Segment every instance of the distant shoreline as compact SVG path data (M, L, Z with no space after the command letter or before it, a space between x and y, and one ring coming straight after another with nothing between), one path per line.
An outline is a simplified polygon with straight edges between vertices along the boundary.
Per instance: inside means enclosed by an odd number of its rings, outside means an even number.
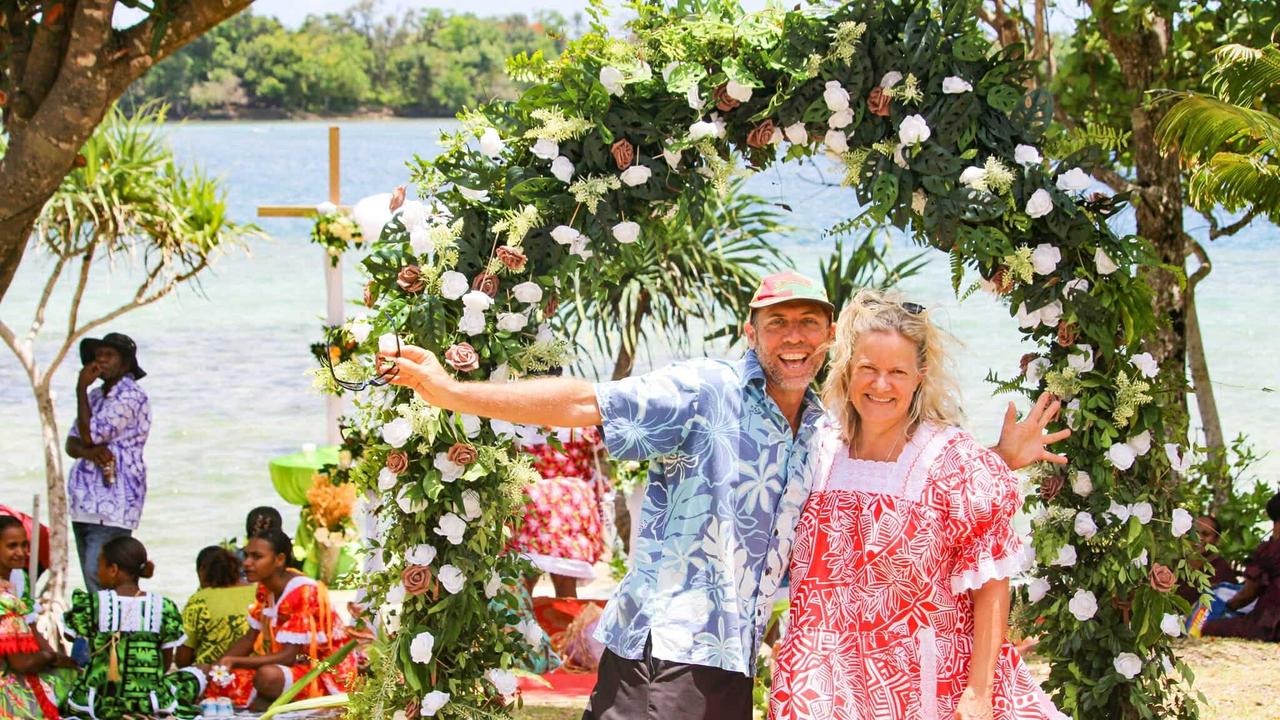
M168 118L171 121L231 122L238 121L295 120L301 121L334 120L443 119L447 120L456 119L456 113L438 114L407 112L397 112L390 109L370 109L347 113L337 113L331 114L302 111L291 111L273 108L242 108L233 110L211 112L175 113L171 108Z

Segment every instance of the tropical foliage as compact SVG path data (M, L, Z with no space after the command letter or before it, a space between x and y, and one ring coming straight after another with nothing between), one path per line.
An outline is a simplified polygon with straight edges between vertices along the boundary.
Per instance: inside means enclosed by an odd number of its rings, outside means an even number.
M1189 514L1180 508L1185 451L1160 443L1166 432L1153 394L1181 392L1181 384L1165 388L1141 342L1156 329L1151 292L1134 267L1155 262L1149 246L1136 237L1117 237L1106 224L1122 198L1082 195L1090 185L1087 149L1055 159L1044 148L1053 110L1045 93L1025 90L1031 67L1015 48L995 52L963 2L938 10L923 2L881 2L744 14L734 3L686 3L675 9L638 1L625 39L609 36L602 20L555 59L527 55L509 63L515 76L533 85L515 101L489 103L462 114L460 130L442 135L443 153L433 160L414 160L420 201L400 205L363 264L371 278L367 301L378 312L354 362L373 375L373 351L395 347L393 335L436 352L462 379L502 381L565 363L572 347L552 330L561 299L593 296L602 266L682 212L701 223L707 195L728 191L739 174L777 162L822 155L838 165L862 208L843 228L895 225L920 242L952 254L957 292L968 275L1009 301L1010 314L1038 349L1005 385L1029 396L1048 389L1069 402L1068 471L1041 470L1035 546L1044 566L1028 600L1042 620L1041 650L1052 663L1050 682L1059 706L1078 717L1193 717L1196 708L1177 679L1164 616L1187 610L1167 586L1172 576L1188 577ZM519 581L519 562L502 554L504 525L533 473L512 442L538 431L427 408L404 389L382 389L358 398L352 422L367 440L350 475L377 503L370 596L382 628L372 679L352 697L353 716L382 718L407 707L445 717L503 715L512 669L530 649L511 588Z
M1273 44L1254 49L1243 45L1225 45L1215 50L1216 63L1205 80L1212 93L1188 92L1174 94L1177 99L1158 126L1156 134L1164 147L1177 149L1190 172L1189 192L1193 202L1202 209L1210 210L1219 205L1230 211L1255 209L1280 224L1280 117L1268 110L1272 105L1267 101L1280 99L1280 45Z

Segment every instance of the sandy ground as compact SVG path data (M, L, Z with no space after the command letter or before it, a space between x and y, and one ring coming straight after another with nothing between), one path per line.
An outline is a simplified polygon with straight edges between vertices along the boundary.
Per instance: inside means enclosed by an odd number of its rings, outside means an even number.
M1207 703L1202 709L1202 720L1280 720L1280 644L1216 639L1212 640L1185 640L1180 645L1181 656L1193 668L1196 678L1195 688L1206 696ZM579 699L540 699L537 705L528 704L514 716L520 720L579 720L585 702ZM1037 675L1043 677L1047 672L1047 665L1031 657L1031 664Z

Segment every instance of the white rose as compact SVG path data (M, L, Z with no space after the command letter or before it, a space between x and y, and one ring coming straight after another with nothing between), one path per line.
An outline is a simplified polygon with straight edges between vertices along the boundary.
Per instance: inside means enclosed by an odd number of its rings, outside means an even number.
M1151 447L1151 435L1149 430L1144 432L1128 439L1127 443L1134 451L1137 456L1142 456L1149 452Z
M843 129L852 123L854 118L852 108L846 108L832 114L828 120L828 124L829 128L838 129Z
M479 146L482 153L491 158L497 158L505 147L505 144L495 129L490 127L485 129L482 134L479 141Z
M410 499L409 492L412 486L405 486L398 493L396 499L396 503L403 513L407 515L412 515L424 511L428 505L427 499Z
M1061 251L1055 246L1049 243L1041 243L1036 246L1032 252L1031 257L1032 266L1035 273L1042 275L1047 275L1052 273L1057 267L1061 260Z
M435 533L444 537L453 545L460 545L466 530L466 524L464 520L454 513L450 512L441 517L434 531Z
M839 130L829 130L824 137L824 142L830 151L841 154L848 150L847 138L843 131Z
M1092 592L1082 589L1078 589L1074 594L1069 602L1069 610L1076 619L1081 622L1085 622L1092 618L1096 614L1098 607L1097 601L1095 596Z
M465 436L470 439L476 438L482 429L482 420L478 416L469 414L460 414L459 417L462 424Z
M434 457L433 464L434 468L440 471L442 476L442 482L451 483L460 478L465 473L465 466L455 463L449 459L448 452L437 452Z
M489 376L488 381L495 383L504 383L511 382L515 377L514 373L510 370L508 363L504 362L496 366Z
M898 71L889 71L882 76L879 86L884 89L891 88L904 79L904 77L902 73Z
M426 543L415 545L406 552L405 559L407 563L414 565L430 565L434 560L437 555L437 551L435 547Z
M463 295L461 299L465 308L472 311L481 312L489 308L493 303L493 299L487 294L477 290L473 290Z
M385 599L386 605L398 605L404 602L407 592L403 583L396 583L388 589Z
M728 80L726 87L726 94L730 97L740 102L746 102L750 100L754 89L750 86L740 84L733 80Z
M361 316L352 320L348 326L348 330L357 343L364 343L370 335L373 328L366 317Z
M548 138L539 138L531 148L531 152L534 156L544 160L554 160L559 154L559 146L557 142Z
M622 72L617 68L610 66L604 66L599 73L599 81L605 87L609 94L619 96L623 94L623 83L624 77Z
M1044 357L1036 357L1028 363L1026 373L1027 382L1034 386L1038 386L1044 374L1051 366L1050 361Z
M1122 471L1128 470L1134 463L1136 459L1136 455L1132 448L1125 443L1115 443L1108 450L1108 459L1113 466Z
M551 231L550 235L558 244L565 245L570 245L582 235L578 230L566 225L560 225Z
M1134 503L1129 506L1130 512L1132 517L1137 518L1141 525L1146 525L1153 519L1153 506L1148 502L1143 501Z
M390 491L398 484L398 477L384 466L379 472L377 482L378 490L385 491Z
M1087 472L1081 470L1076 472L1072 480L1072 489L1079 497L1086 497L1092 492L1093 488L1091 477Z
M1052 561L1052 565L1067 567L1074 566L1077 561L1077 553L1076 548L1072 545L1068 544L1060 548L1058 556Z
M1059 189L1065 192L1074 193L1084 192L1092 183L1090 176L1081 169L1077 167L1070 170L1058 177L1056 184Z
M904 118L900 124L898 133L901 142L905 145L911 146L919 144L929 139L932 133L925 118L917 113Z
M904 154L904 146L900 145L894 149L892 156L894 163L903 169L909 169L909 165Z
M1081 406L1079 398L1072 400L1068 403L1064 414L1068 425L1073 431L1079 431L1078 425L1081 418Z
M469 291L470 284L465 276L461 273L454 271L445 271L440 278L440 289L442 297L451 300L455 300L461 297Z
M525 281L513 287L511 291L517 301L530 304L539 303L543 297L543 292L539 285L531 281Z
M661 154L670 169L678 169L682 159L682 151L674 151L665 144ZM671 143L669 139L667 143Z
M516 428L514 424L500 419L489 419L490 426L494 433L500 438L513 439L516 435Z
M484 591L487 599L492 599L501 591L504 586L502 579L496 570L492 570L490 579L485 583Z
M1015 162L1025 167L1041 163L1043 159L1038 149L1033 146L1023 144L1019 144L1015 146L1014 156Z
M469 336L474 336L485 332L486 322L483 312L466 309L459 321L458 331L466 334Z
M423 664L430 662L433 653L434 641L434 637L429 631L423 631L415 636L410 645L410 652L412 660L416 663Z
M1132 653L1125 652L1117 655L1113 662L1116 671L1127 679L1133 679L1141 672L1143 663L1139 657Z
M385 605L378 611L378 619L384 632L390 635L394 635L398 633L401 627L401 609L396 605Z
M1138 557L1134 558L1131 563L1134 567L1146 567L1149 563L1149 556L1147 550L1143 549Z
M1117 270L1118 267L1106 252L1102 248L1098 248L1095 253L1094 259L1097 272L1103 275L1108 275Z
M793 144L799 145L803 145L809 142L808 132L803 122L796 122L784 129L784 134L787 140Z
M1068 355L1068 365L1080 373L1092 371L1095 365L1094 351L1091 345L1076 345Z
M485 673L485 677L493 684L499 693L504 696L508 696L513 695L517 692L518 684L516 676L512 673L504 670L494 668Z
M694 84L689 87L686 93L686 101L689 107L696 111L700 111L705 105L705 100L701 97L698 85Z
M574 164L567 157L560 155L553 160L550 168L552 175L562 182L566 184L570 182L575 172Z
M1054 208L1052 197L1049 192L1042 188L1036 190L1028 200L1025 207L1026 214L1032 218L1040 218L1050 213Z
M482 515L482 513L479 495L475 490L465 490L462 495L462 499L465 519L469 521L477 519Z
M839 81L835 80L826 82L823 97L827 107L832 112L838 112L850 108L850 96L847 90L844 89Z
M431 691L423 696L420 702L420 708L419 712L421 716L432 717L445 705L449 702L451 694L439 691Z
M489 196L488 190L478 190L459 185L456 187L459 193L466 199L477 202L485 202Z
M1095 536L1098 530L1097 526L1092 516L1089 512L1082 511L1076 514L1074 521L1074 529L1077 534L1086 539L1090 539Z
M386 224L391 218L391 212L389 208L391 197L390 193L380 193L361 198L352 209L351 214L352 218L360 228L364 241L371 242L378 240Z
M450 564L446 564L441 567L437 575L440 582L450 594L454 594L458 593L466 583L466 576L460 569Z
M1155 378L1159 370L1158 364L1150 353L1144 352L1131 357L1130 362L1145 378Z
M528 322L528 318L526 314L522 313L499 313L497 316L497 326L498 330L508 332L517 332L524 329Z
M1071 297L1077 293L1088 293L1090 286L1089 281L1083 278L1075 278L1064 284L1064 296Z
M1167 635L1171 637L1178 637L1182 634L1183 628L1183 623L1180 615L1169 613L1164 613L1160 625L1162 631Z
M591 239L584 235L579 235L572 243L569 248L569 254L578 256L584 259L592 257L594 253L588 249Z
M621 181L628 186L633 187L645 184L651 177L651 171L647 166L641 165L633 165L620 174Z
M770 135L768 142L771 145L779 145L783 140L783 135L781 129L775 126Z
M1184 455L1180 453L1181 449L1179 445L1166 443L1164 447L1166 455L1170 462L1171 468L1174 472L1181 475L1185 475L1194 462L1193 452L1190 450Z
M531 617L527 617L518 623L516 627L528 644L536 648L541 644L544 634L536 619Z
M639 224L631 221L627 221L616 224L612 229L612 235L619 243L628 244L636 242L640 233L640 228Z
M403 418L398 418L382 426L381 433L383 440L393 447L398 448L402 447L408 440L413 432L412 424L407 420Z
M960 183L972 189L977 189L985 183L986 172L984 168L979 166L971 166L964 169L959 178Z
M1028 598L1031 603L1037 603L1046 596L1050 588L1050 583L1043 578L1036 577L1027 585Z
M1118 522L1123 523L1129 519L1130 511L1128 506L1121 505L1112 500L1105 514L1109 515L1115 518Z
M955 76L950 76L943 79L942 88L944 94L961 94L972 91L973 87L970 83L959 77Z
M689 125L689 140L694 143L707 138L714 138L719 137L720 129L717 124L711 121L699 121Z
M1029 311L1026 307L1025 303L1020 303L1015 312L1015 318L1019 328L1028 329L1036 327L1039 323L1039 315L1038 311Z
M317 214L321 216L327 216L335 214L338 210L338 206L331 202L326 201L318 204L316 207Z
M1038 312L1039 320L1040 324L1051 327L1056 327L1060 321L1063 310L1061 303L1057 301L1054 301L1041 308Z

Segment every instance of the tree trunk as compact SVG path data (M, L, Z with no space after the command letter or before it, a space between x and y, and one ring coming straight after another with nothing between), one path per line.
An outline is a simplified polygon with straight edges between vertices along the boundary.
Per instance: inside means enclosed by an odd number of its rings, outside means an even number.
M41 425L46 475L48 525L50 532L50 572L41 600L46 614L60 615L63 608L69 571L68 506L62 460L61 438L57 426L56 415L49 384L52 373L50 369L42 381L33 386Z
M652 300L650 293L646 290L642 290L629 328L624 329L624 338L620 343L619 349L615 359L615 366L611 378L616 381L630 376L634 368L635 361L634 354L637 347L628 349L625 337L631 337L637 345L641 329L645 320L651 312Z
M1192 384L1205 437L1205 444L1212 459L1218 461L1210 466L1217 469L1225 458L1225 439L1214 395L1196 308L1195 290L1199 283L1210 273L1212 268L1207 255L1199 245L1192 242L1194 253L1201 262L1201 266L1188 277L1186 297L1186 329L1187 351ZM1214 487L1211 510L1218 508L1228 499L1233 488L1230 474L1224 471L1209 478Z

